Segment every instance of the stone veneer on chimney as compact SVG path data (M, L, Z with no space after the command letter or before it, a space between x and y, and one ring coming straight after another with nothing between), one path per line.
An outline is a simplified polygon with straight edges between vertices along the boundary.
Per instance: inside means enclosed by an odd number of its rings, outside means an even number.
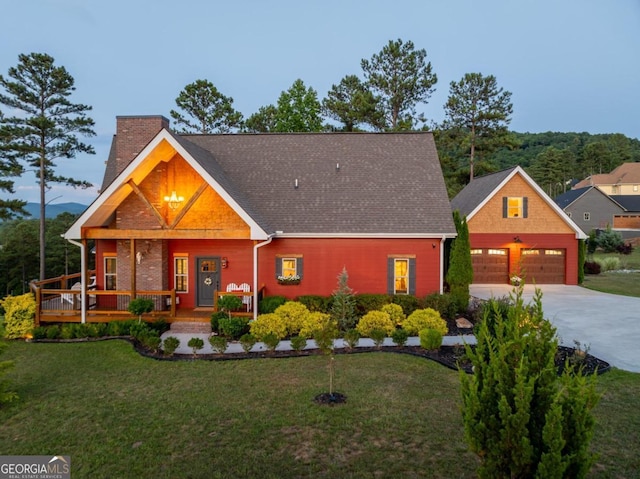
M150 115L148 116L117 116L116 137L116 160L117 170L116 174L120 173L144 148L163 128L169 129L169 120L163 116L159 115Z

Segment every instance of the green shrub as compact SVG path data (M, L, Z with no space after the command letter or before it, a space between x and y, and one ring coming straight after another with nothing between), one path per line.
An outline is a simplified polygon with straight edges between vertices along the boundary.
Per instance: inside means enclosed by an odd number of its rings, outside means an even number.
M140 322L143 314L153 311L154 303L152 299L148 298L139 297L130 301L127 310L132 314L138 317L138 321Z
M233 340L238 340L241 336L249 331L249 319L244 317L227 317L219 319L219 333Z
M434 329L440 332L442 336L446 335L448 331L446 320L443 320L438 312L431 308L426 308L424 309L414 311L403 323L403 328L406 329L409 334L414 335L418 335L421 330L426 329Z
M615 270L620 269L620 258L613 256L609 256L611 257L595 258L595 262L599 264L602 272L611 271Z
M36 306L34 296L30 293L17 296L8 296L0 301L0 305L4 310L4 323L5 337L9 339L24 338L31 335L34 327L35 313Z
M297 301L306 306L310 312L314 312L329 313L331 306L331 297L322 296L318 295L302 295L297 298Z
M307 314L303 319L301 327L299 333L299 335L305 338L311 338L315 336L315 332L323 328L327 322L331 322L337 327L336 321L331 318L329 314L318 312L313 312Z
M337 288L333 292L331 298L331 315L336 322L341 331L345 331L354 327L357 321L356 308L356 301L353 289L348 286L348 272L344 266L337 278L338 280Z
M210 320L212 331L213 332L218 333L219 331L219 320L222 318L226 318L229 316L223 311L216 311L211 314Z
M603 252L608 253L616 252L619 247L624 244L622 236L619 232L612 230L609 226L606 230L602 231L598 234L596 239L597 245Z
M434 293L425 297L423 302L425 308L430 308L438 311L443 318L454 319L458 316L458 306L456 300L455 302L450 293L438 294L440 293Z
M287 326L284 319L280 315L273 313L269 313L265 314L259 315L255 321L250 322L250 332L259 340L263 341L265 336L269 334L273 334L277 336L278 339L284 339L287 335Z
M164 318L160 318L155 320L148 323L150 329L157 331L161 336L162 334L170 329L170 325ZM102 323L93 323L96 324L104 324Z
M351 349L357 347L360 337L360 333L355 329L350 329L345 332L343 336L343 340L346 346Z
M358 294L354 296L355 302L356 315L360 317L371 311L380 310L385 304L389 304L391 301L391 296L384 294Z
M146 322L135 322L129 325L129 335L138 340L143 336L147 334L149 330L149 328Z
M284 304L288 300L283 296L265 296L259 303L259 312L262 314L266 314L273 313L280 306Z
M307 340L305 337L299 336L293 336L290 341L291 345L291 348L295 351L299 351L303 350L306 346L307 344Z
M555 360L558 342L555 329L543 315L541 299L542 293L537 289L533 306L525 306L522 297L522 289L517 289L505 316L500 313L493 322L493 332L489 328L489 321L481 321L476 335L477 341L475 348L465 347L467 357L473 366L474 374L460 373L462 400L462 411L466 440L470 448L479 458L477 476L481 478L508 477L550 477L585 478L595 459L590 447L595 422L591 411L600 398L596 390L597 374L587 378L569 368L559 378ZM486 312L499 311L499 307L489 307Z
M163 344L164 355L172 356L180 345L180 341L177 337L169 336L164 339Z
M375 328L370 331L369 336L373 341L375 346L378 348L380 348L388 334L386 330L379 328Z
M197 355L197 351L198 351L204 347L204 342L202 338L197 337L193 337L189 339L188 343L188 347L192 348L193 354L195 356Z
M395 326L401 326L406 317L402 307L398 304L392 304L394 303L385 305L381 308L381 311L387 313Z
M420 330L419 334L420 342L421 347L427 350L435 350L440 348L442 344L443 334L438 330L428 328Z
M78 337L82 336L76 336L78 329L76 325L77 324L69 323L61 325L59 338L65 340L72 339Z
M419 303L418 299L414 295L406 294L399 295L392 295L391 300L392 304L396 304L401 307L405 316L409 315L414 311L419 308Z
M59 339L61 331L59 326L57 325L53 325L47 327L46 335L47 339Z
M107 329L106 334L109 336L128 336L129 334L128 329L128 325L126 321L112 321L107 324Z
M47 328L43 326L39 326L33 329L33 339L45 339L47 334Z
M280 341L280 339L275 333L271 332L272 333L267 333L262 339L262 341L265 345L269 351L274 351L277 347Z
M399 329L394 330L391 336L391 337L395 344L396 344L401 347L405 345L408 339L409 335L408 331L403 328L399 328Z
M153 352L157 352L159 350L161 342L162 342L160 337L157 331L153 330L148 330L146 334L142 335L139 340L143 347Z
M287 328L287 336L290 336L298 334L309 311L302 303L291 301L287 301L286 303L280 306L275 310L275 314L280 316L284 321Z
M247 333L240 337L239 341L242 347L245 352L250 352L253 347L256 343L257 341L256 337L252 334L251 333Z
M384 331L386 335L390 335L394 331L395 327L388 314L381 311L370 311L361 318L356 327L356 328L362 337L371 337L371 332L375 329L379 329Z
M209 337L209 342L211 346L214 351L221 354L225 352L228 347L228 341L226 337L219 335Z

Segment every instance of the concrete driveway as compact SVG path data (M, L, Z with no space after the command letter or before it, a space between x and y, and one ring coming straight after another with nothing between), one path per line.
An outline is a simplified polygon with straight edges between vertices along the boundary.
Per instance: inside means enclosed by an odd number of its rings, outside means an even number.
M573 347L576 339L584 346L588 344L590 354L606 361L617 368L634 372L640 372L640 298L621 296L597 292L577 286L555 285L538 285L543 293L542 304L545 315L557 329L557 334L562 345ZM512 289L509 285L495 285L471 285L470 290L471 295L483 299L508 296ZM524 302L530 302L534 295L534 285L524 285Z

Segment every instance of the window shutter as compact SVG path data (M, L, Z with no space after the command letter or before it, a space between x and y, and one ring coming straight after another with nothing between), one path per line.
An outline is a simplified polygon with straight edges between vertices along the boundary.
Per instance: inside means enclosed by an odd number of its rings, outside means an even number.
M508 197L504 197L502 198L503 212L503 218L507 218L508 216Z
M528 199L527 197L523 197L523 218L527 218L528 216Z
M411 295L415 295L416 291L416 259L414 258L410 258L409 261L409 289L408 293Z
M388 294L394 294L395 267L394 258L388 258L387 273L387 288Z
M300 257L296 259L297 272L296 270L297 275L299 275L302 280L303 276L303 259L304 258Z
M282 276L282 259L278 257L276 257L275 260L276 261L275 266L275 272L276 278L280 276Z

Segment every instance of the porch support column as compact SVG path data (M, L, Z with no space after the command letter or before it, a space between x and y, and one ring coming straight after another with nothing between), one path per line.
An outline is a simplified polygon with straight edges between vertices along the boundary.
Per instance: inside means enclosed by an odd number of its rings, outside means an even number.
M137 267L136 258L136 254L135 250L136 248L135 239L131 237L130 242L130 267L131 275L130 282L131 300L136 299L136 265Z
M86 239L83 239L81 243L71 239L67 239L70 243L80 247L81 251L81 323L86 323L86 313L87 309L86 305L87 289L87 255L86 248L87 244Z

